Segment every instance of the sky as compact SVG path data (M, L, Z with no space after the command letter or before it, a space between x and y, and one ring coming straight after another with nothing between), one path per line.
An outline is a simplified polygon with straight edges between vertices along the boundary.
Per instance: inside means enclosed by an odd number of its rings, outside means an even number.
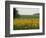
M16 10L17 10L19 15L32 15L36 13L39 13L39 8L16 8Z

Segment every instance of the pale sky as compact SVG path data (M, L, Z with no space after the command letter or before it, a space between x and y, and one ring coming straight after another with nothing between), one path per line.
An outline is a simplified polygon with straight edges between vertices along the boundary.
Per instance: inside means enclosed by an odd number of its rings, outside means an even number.
M36 13L39 13L39 10L41 9L37 8L25 8L27 9L23 8L16 8L17 11L18 9L18 14L23 15L32 15Z

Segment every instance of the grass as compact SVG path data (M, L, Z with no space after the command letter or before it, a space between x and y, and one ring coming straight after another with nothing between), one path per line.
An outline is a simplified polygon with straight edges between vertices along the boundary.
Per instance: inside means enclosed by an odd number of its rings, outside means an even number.
M18 26L14 25L14 28L12 29L17 30L23 30L34 29L39 29L39 26L38 25L34 25L26 26L28 25L22 26L24 25Z
M20 18L15 18L13 22L13 30L22 30L33 29L39 29L39 16L25 16L27 17L23 16L18 17ZM26 20L25 21L25 19L26 19Z

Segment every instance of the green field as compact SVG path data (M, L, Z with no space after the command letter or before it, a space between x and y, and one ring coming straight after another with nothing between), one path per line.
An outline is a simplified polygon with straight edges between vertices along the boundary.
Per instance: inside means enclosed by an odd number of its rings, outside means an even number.
M13 24L13 30L23 30L34 29L39 29L39 16L37 15L38 16L34 15L26 15L28 16L24 15L26 16L23 15L22 16L18 16L14 19ZM21 22L22 23L18 23L16 24L16 19L22 19L24 21L22 22L20 21L22 20L18 20L17 22ZM27 21L26 23L23 19L27 19ZM28 20L29 22L29 18L31 23L29 24ZM33 22L32 20L33 18ZM37 21L37 19L38 19L38 20ZM35 24L35 22L36 22L36 23ZM38 23L37 24L37 22L38 22ZM25 24L22 24L23 23Z
M24 25L18 26L14 25L14 28L12 29L17 30L23 30L34 29L39 29L39 25L26 25L22 26Z

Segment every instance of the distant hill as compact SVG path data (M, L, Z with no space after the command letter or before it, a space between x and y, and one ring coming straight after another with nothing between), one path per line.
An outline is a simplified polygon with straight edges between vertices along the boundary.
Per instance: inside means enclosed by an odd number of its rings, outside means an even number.
M17 14L16 18L39 18L39 13L36 13L32 15L20 15L18 16Z
M41 14L37 13L35 14L32 15L38 16Z

